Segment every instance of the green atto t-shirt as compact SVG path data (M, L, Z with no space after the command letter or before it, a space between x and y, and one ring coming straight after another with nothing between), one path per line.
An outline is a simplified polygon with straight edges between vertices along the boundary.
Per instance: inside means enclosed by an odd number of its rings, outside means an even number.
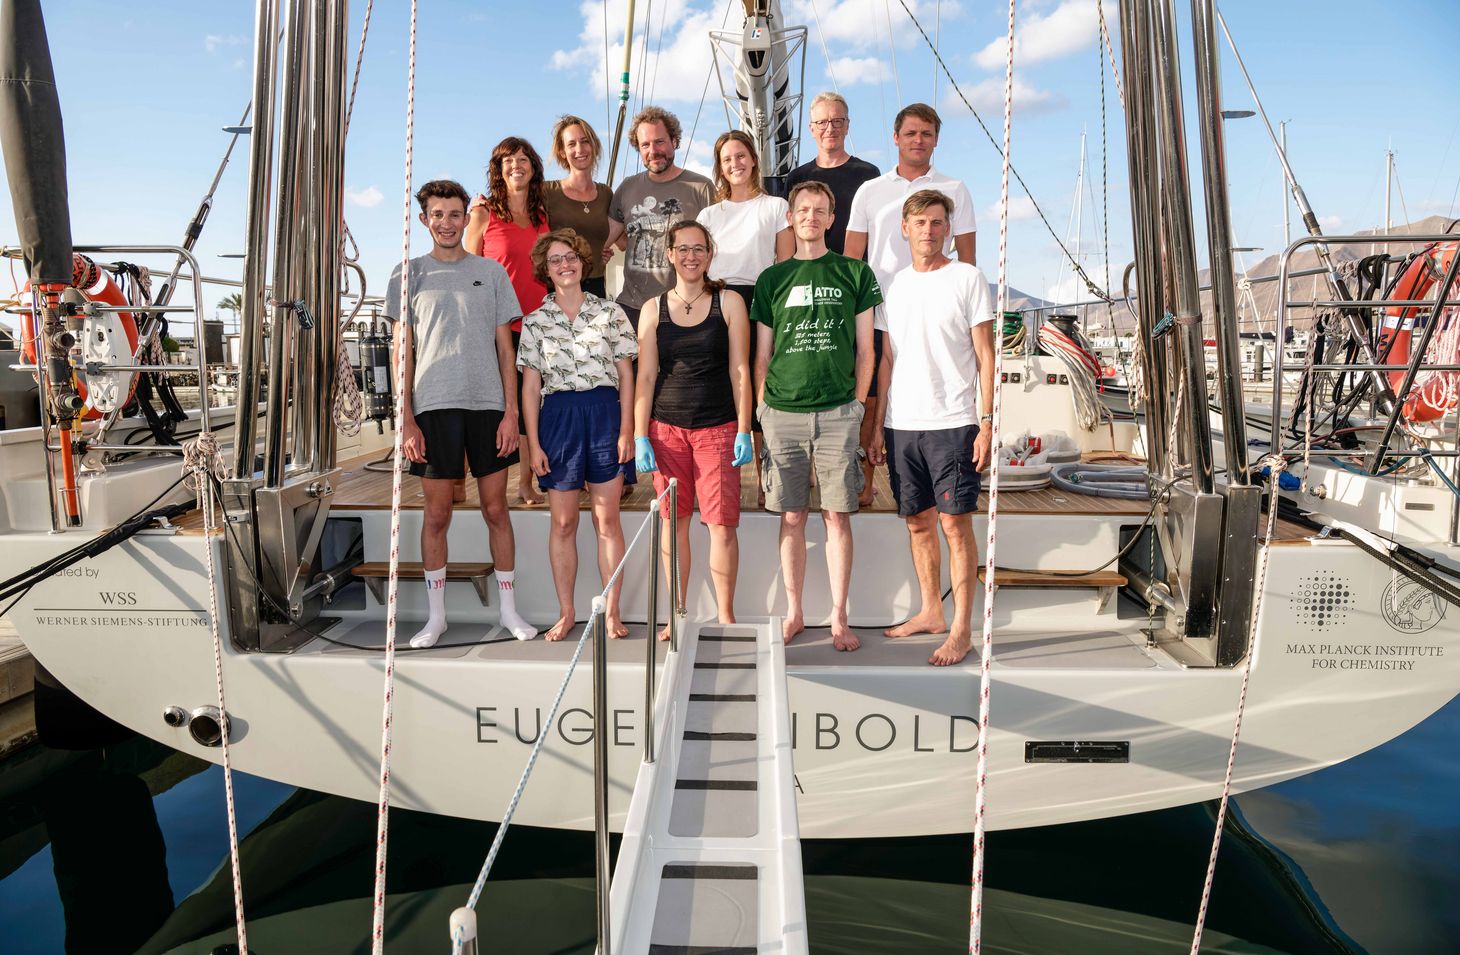
M774 349L769 364L764 397L765 403L776 410L803 413L821 411L843 405L855 399L856 337L855 315L883 303L882 294L874 274L866 263L830 251L815 260L789 259L765 269L756 283L751 320L768 326L774 331Z

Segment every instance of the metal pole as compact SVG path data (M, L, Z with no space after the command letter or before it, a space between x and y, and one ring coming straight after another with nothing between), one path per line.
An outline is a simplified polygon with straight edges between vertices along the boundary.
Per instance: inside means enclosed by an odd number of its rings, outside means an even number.
M670 515L670 559L669 582L670 592L669 619L671 651L677 651L679 647L679 625L681 593L680 571L678 557L678 525L677 502L678 490L677 479L671 479L668 491L668 496Z
M593 665L592 669L594 806L595 810L595 890L597 910L598 955L611 955L609 900L610 876L609 859L608 774L608 713L606 675L606 600L599 594L593 601Z
M619 107L611 149L607 183L611 189L614 183L614 174L622 137L630 91L629 87L631 63L633 28L635 17L635 0L628 0L627 9L627 22L625 30L624 53Z
M1194 61L1202 151L1214 326L1217 344L1218 390L1222 407L1224 448L1229 486L1249 483L1235 288L1229 202L1226 180L1225 150L1218 55L1214 25L1214 0L1192 0Z
M657 610L660 573L662 521L659 501L653 501L650 519L651 552L649 560L647 610L648 623L646 644L645 709L644 762L651 763L655 762L654 741L654 708L657 653Z
M1288 176L1285 168L1283 176L1283 186L1281 192L1283 199L1283 239L1285 247L1291 244L1290 213L1291 199L1288 187ZM1286 126L1288 121L1284 120L1279 123L1280 135L1280 150L1285 166L1287 151Z
M239 348L239 377L234 434L234 478L246 481L254 476L256 420L262 352L264 315L266 307L265 278L267 274L274 131L277 36L280 0L264 0L258 4L256 23L253 100L253 126L250 137L249 180ZM194 285L200 284L194 271Z

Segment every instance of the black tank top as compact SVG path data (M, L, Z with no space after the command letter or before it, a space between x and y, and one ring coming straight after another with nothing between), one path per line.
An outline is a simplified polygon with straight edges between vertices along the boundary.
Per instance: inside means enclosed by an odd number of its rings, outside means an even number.
M720 425L737 418L730 376L728 331L721 309L720 290L713 292L707 317L694 327L680 327L670 317L667 293L660 296L659 319L657 330L658 372L655 388L652 417L663 423L687 429L695 429Z

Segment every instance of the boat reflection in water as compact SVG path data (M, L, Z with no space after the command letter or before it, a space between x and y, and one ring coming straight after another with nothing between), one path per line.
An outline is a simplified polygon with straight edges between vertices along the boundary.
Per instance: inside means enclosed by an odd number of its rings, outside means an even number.
M233 916L220 769L139 738L107 750L80 754L34 748L0 765L0 936L8 953L98 952L213 953L233 944ZM1449 901L1460 888L1460 827L1451 811L1460 771L1445 755L1460 728L1460 703L1453 702L1406 736L1331 769L1237 798L1218 870L1205 946L1209 952L1436 952L1460 934L1460 920ZM1187 948L1214 816L1210 803L1126 817L989 834L985 947L989 952L1175 952ZM375 811L364 803L239 776L242 860L251 949L268 954L367 951ZM809 936L815 953L930 953L966 947L969 839L960 835L878 840L809 840L803 844ZM508 837L479 911L494 950L523 955L594 951L593 843L591 833L522 827ZM447 916L465 898L495 825L399 810L393 813L387 939L395 951L427 951L444 945ZM1368 784L1376 776L1396 782L1385 789Z

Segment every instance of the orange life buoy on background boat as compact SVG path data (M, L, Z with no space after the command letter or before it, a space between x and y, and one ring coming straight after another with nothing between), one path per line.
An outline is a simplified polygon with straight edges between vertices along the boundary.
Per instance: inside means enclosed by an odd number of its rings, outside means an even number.
M73 273L71 285L79 290L90 301L113 306L127 306L131 304L110 274L87 256L80 253L73 253ZM139 337L136 322L131 312L118 312L115 317L126 339L126 354L129 360L135 354ZM23 318L22 353L27 362L35 363L37 358L36 335L32 316L28 314ZM77 393L88 402L82 418L89 420L100 418L103 412L93 406L84 380L77 380ZM131 380L127 388L127 396L123 404L130 401L135 387L135 376L129 376Z
M1454 371L1421 371L1416 377L1407 396L1397 396L1404 399L1402 413L1409 421L1424 422L1436 420L1454 408L1460 396L1460 379ZM1431 297L1438 298L1436 287L1448 270L1460 245L1452 242L1432 245L1414 257L1397 281L1388 297L1397 300L1423 300ZM1381 354L1387 354L1386 362L1391 365L1407 365L1410 360L1415 318L1427 310L1424 305L1388 307L1385 311L1381 336ZM1448 306L1444 315L1432 315L1430 321L1443 322L1431 337L1425 363L1460 364L1460 321L1456 320L1453 308ZM1406 371L1401 368L1387 373L1391 387L1396 390L1402 386Z

